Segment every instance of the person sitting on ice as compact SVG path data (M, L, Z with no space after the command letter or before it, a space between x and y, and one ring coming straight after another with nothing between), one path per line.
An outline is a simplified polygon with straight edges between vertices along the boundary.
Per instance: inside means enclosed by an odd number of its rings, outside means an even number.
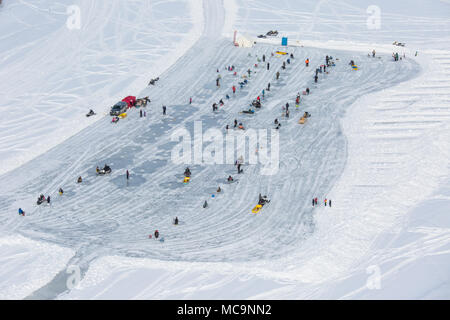
M18 210L19 215L25 216L25 212L20 208Z
M234 181L231 175L230 175L227 180L229 181L227 182L233 182Z
M80 175L77 181L78 183L82 183L82 178Z
M179 221L177 217L176 217L174 221L174 225L178 225Z
M259 196L259 200L258 204L263 206L267 203L271 201L267 199L267 196L262 197L260 193Z
M185 177L190 177L191 175L190 169L187 167L184 172Z
M238 128L242 130L245 130L243 124L241 123L240 122Z
M220 193L221 191L220 185L217 190L217 193Z
M157 239L159 236L159 231L157 230L155 230L154 235L155 238Z

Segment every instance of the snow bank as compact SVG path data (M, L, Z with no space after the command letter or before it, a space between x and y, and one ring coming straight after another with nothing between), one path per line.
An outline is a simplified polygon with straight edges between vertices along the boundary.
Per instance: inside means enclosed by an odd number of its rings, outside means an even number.
M64 268L69 260L74 254L73 250L50 244L43 242L30 240L18 235L0 237L0 262L1 266L0 277L0 299L22 299L49 282L57 273Z

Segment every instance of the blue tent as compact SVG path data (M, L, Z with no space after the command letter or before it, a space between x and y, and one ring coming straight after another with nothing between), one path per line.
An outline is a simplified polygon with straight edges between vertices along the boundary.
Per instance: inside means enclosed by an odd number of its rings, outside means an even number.
M283 37L282 40L282 44L280 45L284 46L287 46L288 44L288 38L287 37Z

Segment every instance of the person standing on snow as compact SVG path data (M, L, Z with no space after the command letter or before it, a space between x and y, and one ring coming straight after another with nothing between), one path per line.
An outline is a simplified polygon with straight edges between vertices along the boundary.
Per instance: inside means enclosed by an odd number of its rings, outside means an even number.
M315 201L315 205L318 205L318 198L315 198L314 201Z
M314 79L315 83L319 82L318 81L318 76L316 75Z
M324 200L324 205L327 206L327 199Z
M329 202L329 207L333 206L332 205L332 203L331 199L327 202Z
M276 74L276 78L278 81L280 74L280 73L278 70Z
M163 115L166 115L166 107L164 104L162 107L163 111Z
M129 180L129 172L127 169L126 174L126 179Z
M154 236L156 240L159 236L159 231L157 230L155 230L154 235Z
M312 205L314 208L315 203L314 198L312 200Z

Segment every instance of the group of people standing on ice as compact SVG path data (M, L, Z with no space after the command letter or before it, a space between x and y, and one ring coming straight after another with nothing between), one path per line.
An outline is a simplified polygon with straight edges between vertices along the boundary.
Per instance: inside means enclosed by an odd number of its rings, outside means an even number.
M323 202L325 207L326 206L328 205L330 208L332 205L332 200L330 199L325 198ZM312 206L314 207L319 205L318 200L318 198L313 198L312 201Z

